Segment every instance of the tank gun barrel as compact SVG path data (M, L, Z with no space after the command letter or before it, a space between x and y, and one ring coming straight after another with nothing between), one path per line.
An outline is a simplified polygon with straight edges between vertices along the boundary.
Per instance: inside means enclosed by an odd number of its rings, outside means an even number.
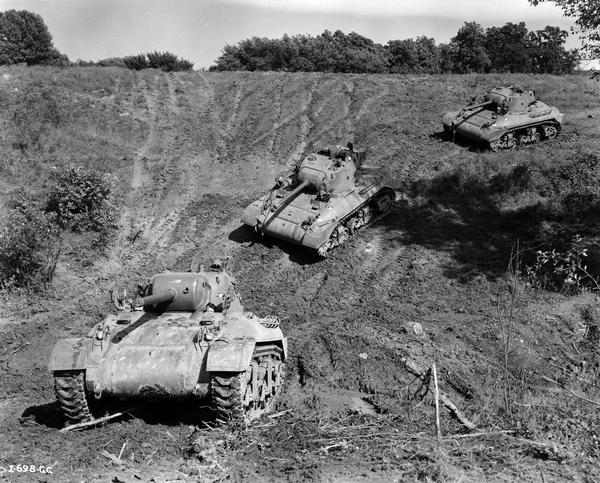
M258 226L261 230L267 227L270 222L287 206L307 187L312 183L307 180L302 182L295 188L281 201L280 205L276 207L275 211Z
M176 291L173 289L168 289L168 290L154 294L143 297L137 298L135 301L135 305L139 307L156 305L162 303L170 302L175 299L176 295Z
M491 104L495 101L490 100L479 103L469 105L464 108L464 110L471 110L486 106Z

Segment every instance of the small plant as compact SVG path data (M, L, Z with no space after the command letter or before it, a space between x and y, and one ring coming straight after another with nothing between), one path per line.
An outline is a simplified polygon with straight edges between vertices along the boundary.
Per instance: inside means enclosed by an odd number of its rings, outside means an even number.
M0 283L3 289L19 287L36 288L44 287L51 281L60 252L61 244L60 230L56 222L56 214L44 212L40 203L20 195L13 203L0 228Z
M111 188L109 180L105 177L93 171L69 166L58 170L53 174L56 180L56 186L50 191L46 207L47 211L54 214L60 227L75 232L83 232L92 231L107 235L116 225L116 209L111 197Z
M589 241L584 240L580 235L575 235L566 250L562 251L555 249L544 251L540 250L536 251L536 259L534 263L526 268L526 274L533 285L541 288L557 290L571 294L580 292L584 287L589 286L594 289L600 289L599 281L589 273L585 260L588 255Z

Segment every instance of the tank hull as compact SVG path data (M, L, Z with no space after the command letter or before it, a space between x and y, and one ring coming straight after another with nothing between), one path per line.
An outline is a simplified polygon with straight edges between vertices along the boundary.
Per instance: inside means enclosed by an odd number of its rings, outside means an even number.
M109 316L88 333L87 337L73 340L68 346L74 347L74 354L68 354L66 358L64 341L59 341L55 346L49 365L50 371L80 370L85 372L86 390L97 399L105 397L158 399L171 398L201 397L207 395L211 371L243 371L250 360L222 361L209 357L213 344L221 341L243 340L245 345L252 348L257 344L270 343L281 347L284 358L287 351L287 342L279 327L266 327L263 320L251 314L214 314L218 330L209 329L201 319L193 318L192 314L172 313L154 314L135 312L125 326L116 316ZM65 365L65 360L74 361L71 365Z
M314 195L306 193L301 194L265 227L261 230L262 234L270 236L315 250L326 242L339 222L366 203L381 190L379 186L374 186L363 191L354 190L341 196L332 198L327 202L314 201ZM269 195L265 196L248 206L242 215L242 222L250 226L256 226L256 222L263 216L262 208ZM312 217L318 220L310 225L306 225L305 221Z
M360 166L365 157L363 152L358 153L338 147L327 151L328 156L321 152L308 155L287 180L248 206L242 214L241 221L261 234L304 247L322 255L329 250L333 236L340 239L340 226L347 230L349 234L343 234L344 239L353 234L360 226L364 226L386 210L380 205L382 196L389 202L395 200L395 194L381 171Z
M534 101L533 93L528 92L529 97L508 88L497 88L487 95L495 101L484 105L467 107L459 112L449 112L444 115L442 121L444 131L474 143L479 143L493 147L513 148L521 144L527 144L555 137L559 132L564 116L555 107L551 107L540 101ZM495 104L500 98L504 99L504 104Z

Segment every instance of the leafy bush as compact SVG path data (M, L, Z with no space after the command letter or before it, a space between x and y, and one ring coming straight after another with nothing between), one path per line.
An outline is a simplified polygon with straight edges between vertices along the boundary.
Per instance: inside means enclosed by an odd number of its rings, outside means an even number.
M116 57L113 57L109 58L101 59L94 64L101 67L120 67L125 68L126 66L126 62L125 64L124 58Z
M76 232L92 231L107 235L116 225L116 209L111 197L111 185L107 178L93 171L84 169L80 167L66 167L58 170L53 174L57 185L50 191L46 207L47 211L54 214L60 227Z
M585 239L576 234L566 248L562 251L555 249L545 251L537 250L536 255L536 260L534 264L526 267L526 272L532 284L541 288L555 290L571 294L580 292L586 286L595 289L600 289L600 279L596 279L589 271L586 261L590 247L594 245L593 240Z
M142 54L127 56L123 58L124 63L127 68L134 70L141 70L149 67L148 61L146 55Z
M44 211L40 203L21 196L13 202L13 206L5 217L0 230L0 282L4 288L17 287L37 287L44 286L51 281L52 277L60 251L60 230L56 222L55 214Z
M192 69L193 63L184 59L180 59L177 55L169 52L161 52L155 51L147 54L148 63L148 67L153 68L160 69L167 72L180 71L188 71Z
M58 126L62 120L62 115L59 103L51 89L37 84L32 84L18 93L12 103L12 112L10 117L12 122L13 132L13 146L22 150L32 147L38 146L41 138L50 128Z

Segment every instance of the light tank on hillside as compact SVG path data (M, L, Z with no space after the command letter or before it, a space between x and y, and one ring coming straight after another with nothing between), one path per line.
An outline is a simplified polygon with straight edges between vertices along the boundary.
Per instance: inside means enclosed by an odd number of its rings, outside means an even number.
M289 172L277 178L274 186L268 193L247 207L242 215L242 222L254 228L258 233L270 236L305 247L323 256L355 234L358 230L389 212L396 196L387 178L381 170L365 167L365 151L354 150L350 142L347 147L331 146L308 155Z
M283 336L277 317L261 318L243 309L231 278L218 263L197 273L181 272L167 272L153 276L136 299L120 299L118 313L109 315L91 329L85 337L59 340L52 351L49 368L54 377L57 401L68 423L86 422L101 414L105 401L132 399L142 402L170 399L209 399L219 419L248 423L269 411L282 389L288 340Z
M535 99L534 91L512 87L497 87L488 92L484 97L483 102L469 104L458 112L449 112L445 114L442 121L445 132L453 136L459 136L468 140L489 146L493 151L515 148L521 146L536 143L546 139L553 139L560 133L563 116L557 109Z

